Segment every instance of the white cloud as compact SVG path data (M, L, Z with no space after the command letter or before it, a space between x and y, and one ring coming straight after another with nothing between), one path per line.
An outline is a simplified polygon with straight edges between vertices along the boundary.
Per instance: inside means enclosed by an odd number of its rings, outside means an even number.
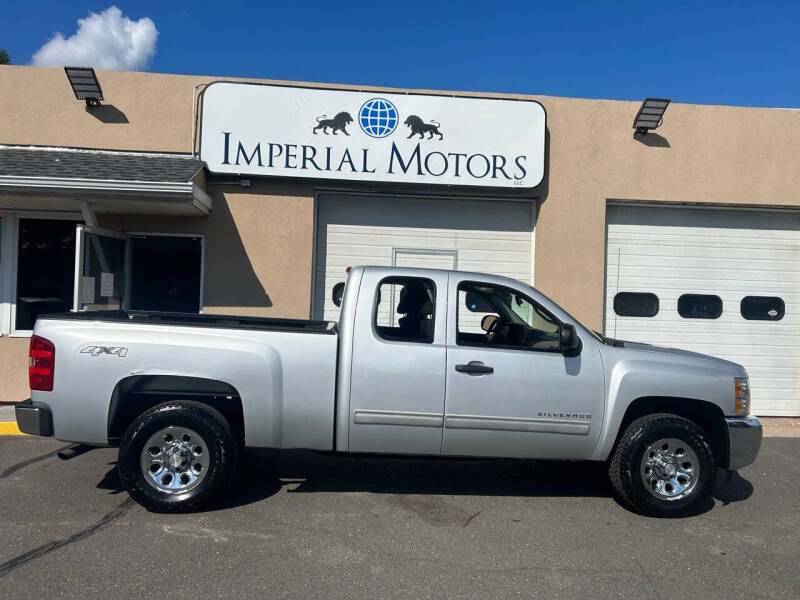
M153 21L146 17L134 21L124 16L119 8L112 6L99 14L90 12L88 17L78 20L78 31L67 39L61 33L57 33L33 55L32 64L43 66L90 66L100 69L123 70L145 70L155 53L158 32Z

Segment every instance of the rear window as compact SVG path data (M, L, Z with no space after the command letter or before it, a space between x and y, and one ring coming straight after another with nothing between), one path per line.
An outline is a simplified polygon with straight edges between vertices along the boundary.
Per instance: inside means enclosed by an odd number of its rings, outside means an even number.
M742 317L747 320L765 320L774 321L781 320L785 313L785 302L779 297L753 296L747 296L742 299L740 305L740 309Z
M641 317L653 317L659 312L659 299L654 293L630 292L620 292L615 295L613 304L615 313L620 316Z
M715 295L693 294L684 294L678 298L678 312L680 316L684 318L703 319L717 319L722 313L722 301L720 297Z

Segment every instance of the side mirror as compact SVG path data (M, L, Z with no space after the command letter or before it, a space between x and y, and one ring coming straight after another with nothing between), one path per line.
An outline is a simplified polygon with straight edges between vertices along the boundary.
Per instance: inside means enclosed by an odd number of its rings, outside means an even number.
M335 306L340 307L342 302L343 294L344 294L345 282L340 282L335 284L332 290L332 300Z
M559 343L562 354L568 357L574 357L579 355L582 350L582 343L573 324L562 323L559 330Z
M495 315L485 315L481 321L481 330L488 332L493 328L496 321L498 321L498 317Z

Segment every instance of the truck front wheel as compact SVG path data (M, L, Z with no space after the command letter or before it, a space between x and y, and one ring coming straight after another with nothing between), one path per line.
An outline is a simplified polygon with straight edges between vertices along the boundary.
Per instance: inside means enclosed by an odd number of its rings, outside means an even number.
M186 512L200 509L227 487L233 477L238 456L238 446L236 436L227 420L216 410L199 402L189 401L173 401L157 405L140 415L128 428L120 444L118 466L121 482L130 495L148 510L159 512Z
M619 500L623 505L637 513L653 516L684 516L693 512L700 503L707 500L713 487L716 471L714 457L703 430L689 420L670 414L654 414L639 418L628 425L610 461L609 470L610 480Z

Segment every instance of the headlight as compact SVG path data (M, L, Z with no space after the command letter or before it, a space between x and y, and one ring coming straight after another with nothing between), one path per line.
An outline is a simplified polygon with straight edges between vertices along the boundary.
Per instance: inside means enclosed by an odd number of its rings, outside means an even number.
M749 414L750 404L750 392L749 379L746 375L745 377L734 377L735 395L735 414L745 416Z

